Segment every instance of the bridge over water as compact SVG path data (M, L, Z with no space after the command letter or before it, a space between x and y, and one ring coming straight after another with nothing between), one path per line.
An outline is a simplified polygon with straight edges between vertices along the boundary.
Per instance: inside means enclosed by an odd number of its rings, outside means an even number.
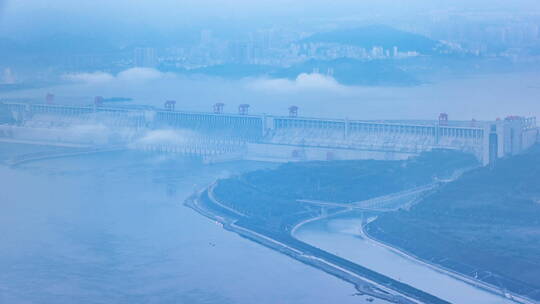
M331 202L303 199L298 200L298 202L322 207L339 208L344 208L348 210L356 209L357 210L372 211L385 212L394 211L398 209L405 209L409 207L427 192L438 187L440 183L435 183L414 188L399 192L361 201L348 203Z
M459 122L449 121L443 116L433 121L369 121L297 117L296 111L289 116L257 115L248 114L246 105L242 105L238 114L223 113L218 106L213 113L178 111L169 105L164 109L143 106L121 107L112 107L100 105L84 106L3 102L0 109L8 118L0 127L0 137L72 143L83 143L100 146L121 144L133 149L149 150L202 156L208 161L217 161L231 159L245 159L275 161L327 160L340 159L404 159L432 149L452 149L472 153L485 164L499 157L518 153L537 142L538 132L535 118L509 117L503 120L480 122Z

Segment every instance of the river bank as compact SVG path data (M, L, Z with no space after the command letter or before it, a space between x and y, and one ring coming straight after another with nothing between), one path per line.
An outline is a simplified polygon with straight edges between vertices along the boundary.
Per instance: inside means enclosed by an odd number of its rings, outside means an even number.
M367 223L360 225L359 233L361 237L381 247L383 247L418 264L424 265L436 271L452 277L456 279L464 282L470 285L487 291L496 295L499 295L517 303L528 304L536 304L535 300L528 299L516 294L513 294L505 290L502 290L496 286L489 284L477 279L469 277L464 274L457 272L442 265L438 265L414 255L414 254L396 246L378 239L370 235L367 229Z
M504 304L513 302L496 291L450 275L439 269L435 269L371 241L361 234L363 214L381 215L381 211L363 209L357 198L363 198L362 202L380 201L384 197L393 211L418 200L415 196L402 200L399 194L410 189L424 188L431 181L445 181L438 184L438 188L427 187L428 192L436 192L455 179L455 173L469 168L467 162L459 162L460 155L437 152L404 162L343 162L287 164L272 170L264 170L222 179L196 197L202 209L211 210L209 217L223 224L225 228L242 235L246 228L257 235L247 237L279 252L293 248L295 252L285 253L300 261L305 256L314 256L325 259L333 267L338 266L350 270L360 270L356 274L361 278L396 291L396 286L411 287L446 303ZM329 226L343 221L344 227L339 229ZM326 266L309 264L328 273ZM450 165L441 173L440 163ZM397 293L403 293L403 289L397 288ZM396 167L403 171L395 173ZM354 179L343 180L346 176ZM420 299L409 294L410 298ZM437 175L433 177L434 169ZM268 237L273 241L268 243Z
M373 238L419 259L458 276L462 279L525 303L538 303L540 299L540 245L540 229L539 222L540 214L538 178L540 174L540 147L536 146L521 154L501 159L491 167L479 168L467 172L459 179L447 185L423 200L409 210L401 210L397 212L383 215L365 227L368 234Z
M355 289L349 284L229 232L191 210L180 205L195 190L218 178L273 166L268 164L248 162L225 164L207 165L169 155L131 151L114 152L43 160L10 167L0 162L0 177L3 183L0 218L0 228L3 232L0 253L0 303L21 304L29 303L82 304L109 303L129 304L162 303L219 304L331 303L356 304L360 298L351 295ZM66 150L48 147L5 144L0 144L0 161L6 160L20 154ZM274 289L269 292L269 281Z
M9 172L27 174L33 172L29 177L25 177L20 179L26 186L30 185L34 187L38 184L35 179L39 177L33 175L45 175L47 182L47 188L49 192L45 193L41 189L33 192L40 193L40 197L54 197L56 201L47 203L48 212L57 210L48 208L59 202L75 202L82 200L87 206L82 208L84 215L76 221L72 216L77 214L73 207L68 204L64 204L63 209L71 210L66 217L65 221L73 224L68 226L72 231L75 222L82 222L81 226L92 226L92 222L102 223L104 217L105 219L110 218L105 222L118 223L134 221L129 223L127 228L121 231L121 235L128 234L132 237L141 237L136 233L131 233L131 229L135 230L140 229L140 223L144 223L145 229L147 225L152 226L153 221L148 221L148 215L152 213L155 206L149 209L148 202L140 201L141 199L158 203L158 207L165 212L154 218L156 223L161 223L164 219L171 218L165 222L171 224L177 221L182 221L181 229L174 229L175 234L172 239L176 239L179 233L181 241L185 233L192 234L192 231L197 231L198 236L201 232L201 225L205 222L219 231L223 230L202 218L200 221L195 219L200 217L195 214L191 215L191 210L187 210L183 214L182 218L175 217L173 212L177 207L173 202L168 211L161 206L164 199L167 207L171 201L177 202L179 198L184 199L183 195L178 193L175 184L179 183L178 176L190 175L189 179L179 182L186 187L181 193L193 192L185 189L199 188L203 185L207 185L209 181L215 180L216 176L201 178L196 176L192 177L190 172L203 171L212 171L220 172L224 170L231 172L236 165L207 166L203 167L194 166L188 167L181 167L171 166L167 159L163 159L165 155L152 156L150 162L143 160L142 164L139 157L132 159L129 155L134 153L119 152L115 154L114 159L106 155L83 155L66 159L52 159L25 165L20 168L25 170L9 170ZM338 253L315 242L306 242L300 241L289 235L289 237L257 227L257 223L246 219L236 220L227 224L227 219L237 219L245 215L223 205L213 205L214 214L209 214L213 220L219 223L224 227L234 231L242 237L258 243L273 249L278 252L291 256L305 264L323 270L332 275L348 282L357 282L352 285L360 284L360 289L365 288L364 281L375 286L365 290L372 292L373 290L386 296L392 294L392 290L386 288L384 284L378 286L375 280L364 279L365 274L371 275L365 270L370 270L358 265L365 265L366 260L356 260L340 254L347 251L340 249ZM213 231L216 235L210 238L203 237L204 239L203 244L199 244L197 251L197 255L205 252L204 247L207 246L210 251L204 255L218 260L212 268L218 269L217 273L212 269L212 276L220 276L223 270L221 265L226 262L220 257L224 254L223 249L218 251L219 258L215 256L217 251L211 249L215 246L228 246L220 243L229 238L225 235L221 235L218 231ZM244 254L231 253L230 260L240 264L244 260L249 265L243 266L237 266L249 269L255 266L247 260L251 257ZM19 193L15 191L12 196L7 190L6 202L13 202L14 207L17 205L26 206L27 202L32 200L25 196L20 199L16 199L14 195ZM285 303L313 303L313 299L316 299L322 295L315 297L304 294L302 300L298 299L293 300L289 297ZM163 238L163 234L170 236L171 229L168 224L162 226L167 229L158 233L148 238L151 244L156 244L154 238ZM305 214L300 218L289 219L289 224L285 227L292 227L292 231L298 232L296 228L299 220L305 220L312 214ZM9 274L14 271L6 267L7 274L0 275L0 283L5 283L4 286L10 286L7 279ZM273 295L267 295L266 303L274 303L283 299L284 295L279 296ZM304 277L298 277L299 280L307 280L304 282L295 281L294 286L301 284L306 286L310 289L311 279ZM80 178L74 179L76 172L87 172L89 172L79 184L75 181ZM184 260L194 261L194 255L185 255L175 251L175 255L180 255ZM348 303L355 300L348 295L346 297L340 298L339 303ZM238 301L238 303L251 303L259 296L254 294L249 300ZM54 180L59 178L59 183L58 187L49 185L49 179ZM67 190L72 194L68 198L62 199L60 193ZM186 245L188 245L188 253L192 242L198 242L196 238L190 238ZM3 210L7 220L20 217L11 215ZM8 180L10 185L16 179L4 174L3 176ZM286 273L294 266L284 263L288 265L283 268L283 272ZM97 218L88 223L88 215L92 216L93 213ZM2 298L2 293L10 295L9 287L6 292L0 290L0 301ZM229 272L229 276L236 277L238 269L235 271ZM115 205L121 203L121 207L111 209L110 205ZM98 231L101 233L111 234L108 227L104 231ZM226 301L216 299L216 303L233 303ZM207 282L208 278L200 278L199 283ZM220 176L225 177L230 175L230 173L219 173ZM281 267L273 264L267 270ZM253 262L260 263L265 263L264 260L257 259ZM125 210L136 210L136 215L131 211L127 215ZM27 206L26 209L33 210L37 206ZM335 236L332 236L332 247L336 242ZM158 184L157 194L153 189L156 183ZM81 271L72 265L68 269ZM484 302L476 301L473 303L500 303L498 302ZM142 210L132 208L141 204ZM321 300L316 303L329 303L331 302ZM204 205L199 211L209 209ZM318 289L322 287L328 288L328 285L319 285ZM0 265L4 262L0 253ZM330 283L335 279L328 275ZM337 296L336 294L327 297L333 299ZM102 212L95 212L96 208L99 210L105 208ZM143 191L133 191L134 188L145 190ZM127 193L136 193L135 198ZM178 266L187 267L178 261ZM85 189L83 194L78 190L74 189ZM117 241L123 240L123 236L119 236ZM168 276L175 275L174 271L171 273L167 273ZM384 300L376 299L375 302L380 303ZM62 255L69 257L69 253L62 253ZM263 281L268 283L267 279L261 279L261 285ZM453 303L471 303L469 302L456 302L450 301ZM298 264L303 265L292 260L292 264ZM13 296L3 298L5 299L13 299ZM44 251L39 251L39 255L43 255ZM160 253L151 253L159 257ZM259 247L264 248L260 246L251 247L247 246L254 249ZM59 301L58 303L64 302L68 303L71 301ZM382 271L375 270L378 272L388 275ZM100 250L111 247L108 245ZM412 286L418 287L413 281ZM88 196L88 202L86 202L85 196ZM118 294L113 296L118 300ZM16 301L10 301L10 303L19 303ZM99 195L91 194L96 191ZM353 236L354 241L359 239ZM258 303L264 302L261 298ZM53 178L47 176L51 173ZM57 271L61 268L54 267ZM184 222L186 218L191 220ZM313 224L319 224L316 220ZM94 233L86 233L90 236ZM285 259L285 255L279 254ZM5 263L6 266L13 263ZM18 223L14 222L15 228ZM37 266L31 265L32 269ZM311 270L317 272L316 268ZM236 297L247 298L236 295ZM190 301L193 303L199 303L195 301ZM128 165L131 161L134 164ZM209 263L203 260L202 263ZM86 161L81 163L81 159ZM138 203L133 206L133 202ZM224 221L227 225L222 225ZM153 265L157 261L152 261ZM314 272L309 275L314 276ZM65 180L61 177L66 176ZM395 279L400 277L393 276ZM118 225L114 223L113 227ZM49 248L55 248L54 245ZM273 258L270 258L274 264ZM125 262L123 267L127 266ZM387 300L382 303L388 303ZM214 218L217 214L218 218ZM193 222L197 222L196 226ZM31 223L28 227L32 227ZM235 236L237 234L229 234ZM167 259L171 259L170 255ZM326 276L322 271L322 275ZM292 282L286 283L290 285ZM370 264L369 268L372 269ZM359 273L363 274L358 276Z
M264 229L238 213L225 206L215 199L212 192L215 185L211 186L199 192L186 200L186 205L205 216L220 223L224 228L272 249L292 257L303 263L310 265L353 284L361 294L366 294L393 303L449 303L436 297L368 269L296 239L289 234L278 234Z
M494 293L489 292L466 282L457 279L438 269L430 267L416 260L398 253L390 249L363 237L360 231L362 224L362 217L360 213L352 212L311 222L310 222L297 229L294 236L298 239L355 263L358 263L382 274L393 278L403 283L411 285L430 293L448 302L458 304L509 304L515 302Z

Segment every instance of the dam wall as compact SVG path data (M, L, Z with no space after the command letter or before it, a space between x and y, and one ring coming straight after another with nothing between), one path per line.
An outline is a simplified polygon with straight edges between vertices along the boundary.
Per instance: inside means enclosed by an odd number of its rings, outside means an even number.
M9 103L0 103L1 113L11 113L7 123L0 124L0 136L26 139L92 143L96 145L124 144L137 149L186 154L200 154L210 162L214 159L228 159L223 154L233 154L238 158L284 162L290 161L356 159L403 159L434 149L451 149L473 154L485 165L499 158L520 153L537 142L538 134L536 119L510 116L503 120L478 122L474 121L468 122L448 121L447 116L431 121L368 121L268 115L264 114L258 115L248 114L246 109L237 114L224 113L220 111L214 113L178 111L173 108L161 109L144 106L120 107Z

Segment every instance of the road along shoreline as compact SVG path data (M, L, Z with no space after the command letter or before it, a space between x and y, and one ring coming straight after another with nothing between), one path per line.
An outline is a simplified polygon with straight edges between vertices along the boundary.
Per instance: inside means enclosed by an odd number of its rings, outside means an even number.
M506 291L502 291L495 286L445 267L441 265L435 264L425 260L405 250L394 245L380 240L369 234L369 229L366 229L370 223L363 223L359 230L360 236L372 243L387 249L405 258L425 266L439 272L478 288L521 304L538 304L538 302L516 294Z
M234 232L243 237L291 257L303 263L319 269L354 285L360 294L367 295L395 303L409 304L413 303L448 304L448 302L408 285L390 278L347 260L298 240L292 236L290 232L278 233L264 229L242 214L226 206L217 199L213 192L216 182L189 197L185 202L186 206L221 225L224 229Z

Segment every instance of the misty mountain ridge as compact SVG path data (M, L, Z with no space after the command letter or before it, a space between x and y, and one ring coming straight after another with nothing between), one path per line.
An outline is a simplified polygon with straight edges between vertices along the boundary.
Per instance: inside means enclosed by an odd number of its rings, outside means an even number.
M361 47L369 49L375 47L382 47L385 49L391 49L396 46L400 51L405 51L418 52L422 54L436 54L435 50L442 44L425 36L404 31L383 25L371 25L369 26L355 28L334 30L329 32L317 33L309 37L302 40L302 42L309 43L334 43Z
M292 43L320 42L346 46L350 45L367 49L369 53L357 58L353 55L332 56L296 57L296 63L289 66L276 64L258 64L245 59L239 60L225 57L218 60L200 63L198 68L189 68L190 57L199 60L203 54L198 52L208 52L208 46L199 49L198 32L193 29L178 29L174 31L156 32L150 29L135 33L122 33L116 29L106 33L84 31L78 34L63 32L42 35L33 39L26 37L15 39L0 38L0 66L9 67L13 69L28 67L34 68L55 66L60 70L72 72L93 72L97 71L118 72L133 66L135 48L150 46L154 51L155 68L164 72L173 72L181 74L214 76L226 79L239 79L249 77L265 77L294 79L303 74L318 73L332 77L342 85L388 86L408 86L422 84L424 76L419 74L418 66L422 66L421 72L427 70L437 71L444 67L437 60L454 60L456 56L463 56L451 52L444 54L440 52L446 47L440 43L424 36L400 30L384 25L371 25L360 27L319 33ZM166 55L167 48L177 49L180 45L184 51L183 55ZM371 56L370 49L375 47L384 48L383 54ZM176 57L185 60L181 63L164 60ZM218 36L211 38L226 44L230 43ZM406 57L408 52L414 53L413 57ZM454 66L453 63L443 65ZM397 57L394 51L398 51Z
M280 78L292 80L296 79L300 74L310 74L314 73L328 76L333 78L339 83L343 85L372 85L377 86L382 85L401 86L416 85L421 83L414 75L401 69L393 62L376 60L374 61L367 61L345 58L331 60L310 60L288 67L283 68L264 65L240 64L223 64L189 70L184 69L164 70L172 71L183 74L196 75L204 75L213 76L230 79L239 79L251 77L261 77Z
M295 65L291 67L282 69L270 75L274 77L293 79L303 73L318 73L325 74L332 77L341 84L348 85L415 85L421 82L413 75L403 70L397 66L395 61L388 61L378 60L368 61L345 58L340 58L333 60L311 60Z
M0 56L20 57L30 55L38 55L42 57L55 56L59 54L80 55L86 55L125 52L131 52L138 47L150 46L158 49L191 45L195 46L198 42L199 33L194 30L184 29L178 29L174 31L162 32L152 30L140 31L136 33L122 33L114 30L106 33L98 32L94 33L85 31L79 33L59 32L51 34L44 34L33 37L10 38L0 37ZM378 25L373 25L352 29L347 29L315 34L298 42L324 42L358 46L369 48L377 46L387 49L392 49L395 45L401 51L416 51L422 54L431 54L439 43L423 36L395 29L391 27Z

